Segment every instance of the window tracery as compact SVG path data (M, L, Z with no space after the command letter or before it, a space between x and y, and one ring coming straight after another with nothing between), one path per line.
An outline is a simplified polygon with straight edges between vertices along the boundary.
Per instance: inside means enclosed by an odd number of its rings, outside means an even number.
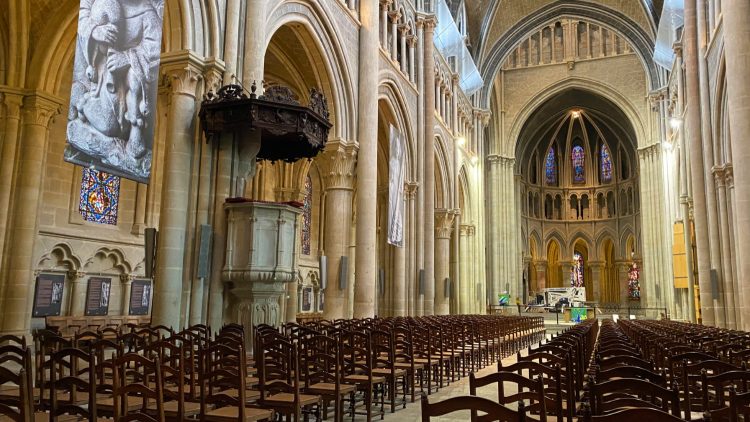
M607 183L612 181L612 164L611 155L609 149L606 144L602 143L600 154L600 163L601 183Z
M584 148L580 145L576 145L572 148L571 159L572 157L573 179L573 183L585 183L585 155Z
M555 153L555 149L554 145L549 148L545 161L545 180L548 185L557 185L557 166Z

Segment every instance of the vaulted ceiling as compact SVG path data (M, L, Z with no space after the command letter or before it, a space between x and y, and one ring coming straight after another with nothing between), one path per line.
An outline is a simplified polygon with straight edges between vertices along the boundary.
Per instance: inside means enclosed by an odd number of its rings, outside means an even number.
M464 0L467 16L467 23L472 53L480 61L485 53L516 24L552 5L561 2L561 0ZM643 28L645 32L654 35L663 4L663 0L577 0L569 3L578 3L592 5L600 5L626 16L631 20ZM462 0L446 0L450 7L455 13Z

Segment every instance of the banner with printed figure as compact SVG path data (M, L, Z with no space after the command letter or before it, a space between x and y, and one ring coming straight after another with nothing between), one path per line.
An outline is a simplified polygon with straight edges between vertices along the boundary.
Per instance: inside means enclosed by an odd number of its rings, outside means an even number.
M66 161L86 167L93 168L147 184L150 178L156 112L156 101L160 59L164 0L80 0L78 28L67 130L67 144L64 155Z
M390 126L389 182L388 205L388 233L387 240L389 244L399 247L404 247L404 216L405 212L404 193L405 171L405 141L401 133L395 127Z

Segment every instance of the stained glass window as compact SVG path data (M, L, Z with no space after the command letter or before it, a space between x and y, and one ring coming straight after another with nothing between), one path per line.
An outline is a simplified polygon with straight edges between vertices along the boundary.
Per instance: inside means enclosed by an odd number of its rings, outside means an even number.
M84 220L104 224L116 225L119 200L120 178L111 174L84 167L80 195L79 210Z
M557 185L557 166L554 146L551 146L549 149L545 159L545 180L548 185Z
M575 252L573 256L573 265L571 269L571 282L570 280L571 287L584 287L584 262L583 257L579 252Z
M310 255L311 251L311 236L312 214L312 206L313 194L312 181L309 175L308 175L305 182L304 193L304 199L302 233L302 254L306 255Z
M573 179L573 183L585 183L584 160L584 151L583 146L577 145L573 147L572 152Z
M611 155L609 150L606 144L602 144L600 155L601 181L604 182L611 182L612 178L612 166Z

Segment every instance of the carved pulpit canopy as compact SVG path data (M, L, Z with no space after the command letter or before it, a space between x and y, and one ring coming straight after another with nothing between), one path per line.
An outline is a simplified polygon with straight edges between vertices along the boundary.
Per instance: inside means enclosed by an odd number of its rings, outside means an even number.
M292 91L285 86L274 86L267 89L261 97L255 94L257 88L254 83L249 94L239 85L226 85L219 89L217 93L209 92L203 100L200 115L201 123L209 142L217 140L222 133L241 133L261 129L261 146L256 159L292 162L305 158L313 158L324 149L331 126L327 102L323 94L314 88L310 91L310 96L307 106L301 105Z

